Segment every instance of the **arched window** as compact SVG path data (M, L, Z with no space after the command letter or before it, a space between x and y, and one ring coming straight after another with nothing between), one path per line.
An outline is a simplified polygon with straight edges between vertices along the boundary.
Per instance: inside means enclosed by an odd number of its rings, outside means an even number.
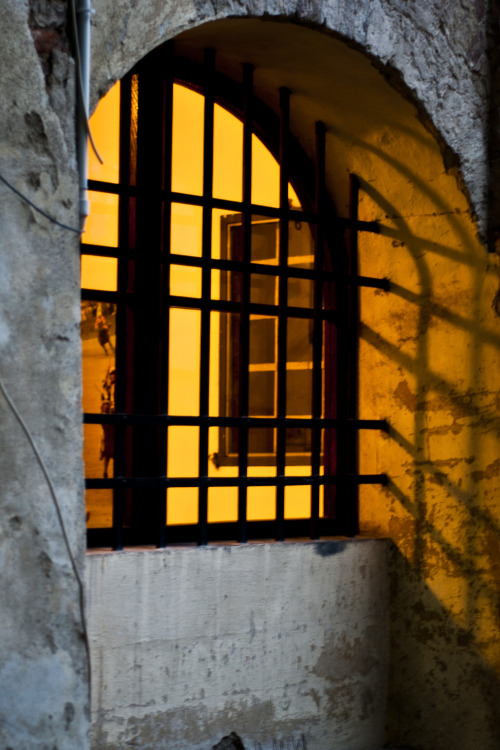
M92 211L82 247L82 326L84 373L85 451L89 545L120 547L131 544L163 545L175 542L310 537L357 532L357 484L382 481L382 477L357 475L357 429L384 426L357 419L357 297L356 232L377 228L357 221L355 179L351 217L339 220L325 191L325 131L317 125L315 164L308 161L290 133L290 91L277 91L279 116L260 103L253 92L253 68L244 64L240 83L229 80L217 70L214 52L207 50L203 66L175 57L172 45L165 45L146 57L106 98L94 118L95 126L109 135L105 164L91 166Z

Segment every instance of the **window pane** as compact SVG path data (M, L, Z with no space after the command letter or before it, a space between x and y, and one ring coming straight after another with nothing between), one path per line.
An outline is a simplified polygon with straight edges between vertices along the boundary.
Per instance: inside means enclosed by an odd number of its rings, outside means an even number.
M312 337L313 329L312 320L297 318L289 318L287 328L287 363L312 363Z
M180 296L197 298L201 298L202 272L201 268L177 265L171 265L170 270L170 293L174 296Z
M250 316L250 364L267 364L276 362L276 325L277 319L273 317L255 316Z
M216 104L214 108L214 138L213 191L214 197L237 201L242 201L243 151L243 123L223 108Z
M310 455L312 444L312 430L304 427L288 427L286 431L285 439L286 443L286 452L289 454L301 454L302 465L305 467L310 464ZM293 465L297 466L297 463L294 459ZM301 415L293 415L296 416L303 416Z
M288 243L288 264L311 269L314 267L314 261L315 247L310 225L304 222L294 220L289 222L288 227L289 234Z
M285 519L304 518L309 518L311 511L311 488L308 486L297 486L294 485L285 487L284 495L285 507Z
M110 401L110 409L114 408L115 347L116 335L116 307L110 303L83 301L81 305L82 311L81 328L82 350L83 390L83 411L93 413L104 412L107 408L104 403Z
M208 519L209 523L218 522L223 522L236 521L238 518L238 491L237 487L210 487L208 490Z
M297 307L312 308L313 304L314 284L312 280L292 278L288 278L288 306Z
M249 487L247 494L247 520L273 520L276 516L276 488L271 486L260 486L258 487Z
M249 374L249 416L273 416L275 412L275 371L251 371Z
M252 216L251 246L251 258L252 262L265 262L276 266L279 250L279 222L276 220L272 220L257 216Z
M272 455L275 450L275 430L271 428L251 428L248 432L248 437L249 455Z
M100 291L117 291L117 274L118 262L116 258L111 258L87 255L82 255L81 260L81 287L84 289L90 289Z
M279 166L276 160L256 135L252 135L252 188L251 195L252 203L265 206L279 207Z
M88 478L112 478L114 469L114 426L110 425L98 425L84 424L84 454L85 476Z
M170 314L169 365L169 414L174 415L187 415L191 416L199 414L200 360L201 336L201 311L176 308L171 308Z
M296 192L291 184L289 182L288 187L288 197L289 207L295 210L302 210L302 206L300 202Z
M278 301L277 298L277 279L275 276L262 274L252 274L251 279L250 302L257 304L276 305Z
M112 528L113 503L113 494L112 490L86 490L85 495L87 528Z
M171 252L174 254L179 254L197 257L201 257L202 253L202 207L175 203L171 206Z
M169 488L167 491L167 525L184 524L196 524L198 521L198 488Z
M203 186L203 149L204 97L185 87L174 83L173 92L173 132L172 155L172 191L201 195Z
M295 416L299 417L306 416L312 416L312 369L288 369L287 374L286 397L286 410L287 416Z
M216 414L220 408L220 414L233 417L240 416L240 353L239 340L240 318L239 314L213 313L211 320L210 385L210 414ZM217 398L219 398L219 408L217 404Z
M111 247L118 247L118 195L103 193L89 190L88 195L90 203L90 212L85 225L85 231L82 237L82 243Z
M194 477L198 476L199 459L198 453L199 445L199 428L188 426L173 426L168 428L168 446L167 475L170 477Z
M98 160L89 141L88 150L88 165L89 179L117 183L119 179L119 119L120 97L120 84L118 81L100 101L90 120L90 126L94 142L103 161L102 165Z

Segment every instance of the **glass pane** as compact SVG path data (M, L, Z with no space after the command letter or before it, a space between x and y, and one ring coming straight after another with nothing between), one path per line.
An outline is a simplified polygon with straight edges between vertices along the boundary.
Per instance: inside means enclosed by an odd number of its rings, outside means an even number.
M191 416L199 414L200 359L201 337L201 311L176 308L171 308L170 314L169 365L169 414L174 415L187 415Z
M238 521L238 489L235 487L210 487L208 490L208 523Z
M242 201L243 157L243 123L223 108L216 104L214 108L214 138L213 191L214 197L237 201Z
M312 369L288 369L287 373L286 394L286 410L287 416L295 416L299 417L312 416Z
M276 265L279 251L279 221L257 216L253 216L252 221L251 244L251 258L252 262L264 262L269 264Z
M202 207L175 203L171 207L171 252L175 254L179 254L197 257L201 257L202 253Z
M228 247L227 224L228 211L225 209L214 209L212 212L212 257L217 259L221 258L225 259L229 257Z
M167 525L184 524L196 524L198 521L198 488L169 488L167 491Z
M290 209L299 210L303 210L296 192L290 182L288 185L288 201Z
M85 231L82 236L82 243L111 247L118 247L118 195L103 193L89 190L88 195L90 203L90 212L85 225Z
M120 84L118 81L100 101L90 120L90 127L94 142L103 161L102 165L98 160L90 143L88 145L88 165L89 179L117 183L119 179L119 119L120 97Z
M273 317L255 316L250 316L250 349L249 358L250 364L267 364L276 362L276 327L277 319Z
M287 363L312 363L312 343L313 325L312 320L297 318L289 318L287 328Z
M237 302L241 301L243 282L243 274L239 272L229 271L220 271L214 268L211 273L211 298L215 300L223 300Z
M313 304L314 285L311 280L306 279L288 278L288 306L297 307L312 308Z
M311 513L311 488L308 486L298 486L293 485L285 487L284 493L285 511L285 519L309 518Z
M275 381L276 379L274 370L270 371L251 371L249 374L249 416L273 416L275 412Z
M180 296L197 298L201 298L202 276L202 272L201 268L177 265L171 265L170 270L170 293L175 296Z
M264 274L251 274L251 280L250 299L251 303L259 304L274 305L278 303L277 297L278 281L276 276Z
M105 490L86 490L85 495L86 510L87 528L112 528L113 501L113 494L112 490Z
M276 160L256 135L252 135L252 190L251 197L252 203L265 206L279 207L279 166Z
M84 424L84 453L85 475L88 478L109 478L113 477L114 448L114 427L111 425L96 425Z
M304 222L295 220L289 222L288 227L289 234L288 243L288 261L289 265L297 265L302 268L314 268L314 263L315 247L310 225Z
M117 291L117 276L118 262L116 258L111 258L87 255L82 255L81 260L81 287L84 289L90 289L100 291Z
M167 476L172 477L198 477L199 456L198 454L199 446L199 428L188 426L173 426L168 428L168 446L167 469Z
M276 516L276 488L271 486L249 487L247 493L247 518L249 521L254 520L273 520Z
M203 186L203 140L204 118L204 96L178 84L174 84L173 91L173 131L172 154L172 191L201 195Z
M82 351L83 389L83 411L93 413L104 411L104 402L111 401L111 408L114 408L115 349L116 333L116 307L109 303L82 301L81 306L82 311L81 326Z
M304 427L293 427L286 429L286 434L285 438L286 444L286 452L293 456L296 454L301 454L301 460L304 467L310 465L310 455L312 443L312 430ZM297 465L297 461L294 460L290 465ZM303 416L301 415L286 415L289 416Z
M275 448L275 430L271 428L251 428L248 432L248 443L249 455L255 456L262 455L273 455Z
M212 313L211 322L210 365L210 413L225 415L233 417L240 416L240 359L239 338L240 318L238 314Z

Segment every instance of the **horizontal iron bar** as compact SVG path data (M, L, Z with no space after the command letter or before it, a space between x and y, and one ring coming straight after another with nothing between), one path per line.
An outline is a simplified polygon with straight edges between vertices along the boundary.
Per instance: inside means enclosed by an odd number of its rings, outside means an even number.
M184 544L196 545L196 540L198 524L167 524L165 528L167 545ZM237 541L240 533L239 522L208 522L208 534L210 542ZM275 541L275 519L267 521L246 521L247 540L264 540ZM310 540L310 518L284 519L285 538ZM87 539L89 548L104 547L114 547L113 528L87 528ZM126 526L122 530L124 547L148 544L156 547L155 537L141 535L141 531ZM341 534L342 530L339 520L332 518L319 518L317 530L319 536L333 536Z
M226 209L235 213L242 213L243 203L209 196L199 196L159 189L159 193L173 203L179 203L202 206L207 204L214 208ZM308 223L317 223L317 217L315 213L288 208L277 208L251 203L250 208L252 214L264 216L271 218L279 218L285 214L292 220L302 221ZM93 180L89 180L87 189L96 192L134 197L139 194L138 187ZM372 233L380 233L380 224L376 221L366 221L334 216L328 220L333 224L337 225L344 229L354 228L358 231L364 231Z
M170 308L178 308L199 310L206 309L222 312L232 312L237 313L241 311L241 303L233 301L208 299L178 296L171 295L169 298ZM277 317L279 312L279 306L256 303L249 303L249 314ZM313 319L313 312L312 308L291 307L287 309L288 317L295 317ZM337 319L337 311L322 309L318 316L323 320L334 323Z
M380 484L385 486L388 481L387 474L378 474L335 476L303 476L287 475L268 477L245 476L241 477L145 477L119 477L107 479L99 478L86 478L85 483L86 489L112 489L116 488L129 489L154 489L174 487L176 488L209 487L270 486L318 486L342 484ZM158 501L155 496L154 501Z
M348 277L348 283L363 287L379 288L386 291L390 291L390 283L389 279L385 278L379 278L362 276L358 276L352 277Z
M340 427L351 429L358 429L381 430L388 433L389 427L387 420L350 419L340 420L332 418L268 417L225 417L203 416L189 416L129 414L121 413L108 414L94 413L84 413L82 421L86 424L143 425L157 426L166 424L172 426L246 427L251 428L317 428L324 429Z

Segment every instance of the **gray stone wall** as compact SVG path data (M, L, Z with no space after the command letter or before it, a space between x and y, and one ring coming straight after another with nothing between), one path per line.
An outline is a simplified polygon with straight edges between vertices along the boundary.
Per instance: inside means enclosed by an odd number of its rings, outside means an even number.
M0 375L4 392L0 393L0 575L2 582L0 623L0 747L21 750L52 748L71 750L87 747L88 707L87 672L79 585L64 541L54 501L41 463L50 476L63 518L76 570L82 569L84 546L81 449L79 307L79 234L59 227L22 201L4 182L0 182ZM38 206L61 222L74 226L78 224L74 129L74 91L73 64L59 27L66 24L64 3L34 4L31 15L27 3L10 0L1 4L2 42L0 53L0 175ZM50 5L55 15L46 17Z

